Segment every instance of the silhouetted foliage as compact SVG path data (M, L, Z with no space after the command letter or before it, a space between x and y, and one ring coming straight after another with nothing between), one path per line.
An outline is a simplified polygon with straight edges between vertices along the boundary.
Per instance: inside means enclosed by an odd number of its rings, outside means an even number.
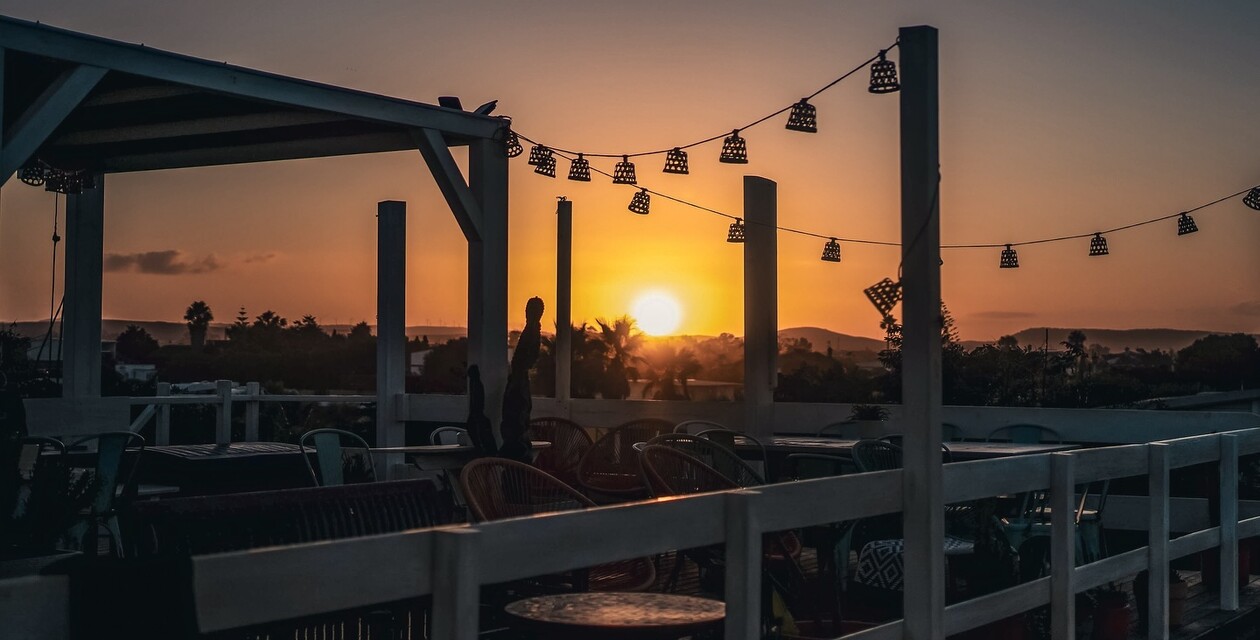
M185 312L184 317L188 327L192 346L198 348L204 346L207 330L214 317L210 307L203 301L199 300L191 303Z
M137 325L131 324L116 337L116 350L118 358L123 362L132 363L149 363L160 346L157 340L152 337L145 329Z

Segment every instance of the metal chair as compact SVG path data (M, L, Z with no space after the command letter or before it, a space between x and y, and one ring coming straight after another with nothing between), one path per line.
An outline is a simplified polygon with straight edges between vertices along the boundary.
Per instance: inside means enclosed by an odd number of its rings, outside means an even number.
M765 481L771 481L770 466L770 459L765 445L758 439L752 436L725 429L709 429L698 432L694 435L711 440L738 454L736 438L742 438L745 445L755 447L757 451L757 457L756 464L748 463Z
M103 526L109 538L111 553L122 556L122 539L117 516L122 504L134 497L136 487L134 483L136 470L139 464L145 445L145 440L140 434L128 431L116 431L97 434L81 438L71 443L65 450L83 448L92 451L91 443L95 443L95 462L90 471L90 490L91 499L81 521L72 532L74 536L82 541L82 550L87 556L96 555L99 551L99 532ZM130 447L133 455L127 455Z
M443 426L435 429L430 433L430 443L436 445L471 445L472 441L467 430L461 427L447 426Z
M675 433L692 434L694 430L696 435L700 432L712 430L720 430L731 431L728 427L716 422L705 420L687 420L677 424L672 431Z
M821 454L793 453L785 457L785 473L787 478L791 480L799 480L831 477L854 473L858 471L855 461L852 457Z
M539 417L531 420L527 432L528 439L550 442L551 446L540 451L533 462L533 466L557 478L571 486L577 485L577 468L583 457L593 444L592 438L582 426L570 420L556 417Z
M647 442L646 446L656 445L669 447L688 454L703 462L739 487L759 486L765 484L764 478L754 469L740 458L734 451L719 443L704 437L679 433L661 434Z
M941 428L941 436L943 441L952 442L962 441L963 439L962 429L956 425L949 423L942 423Z
M901 434L888 434L877 439L886 442L901 448L903 445L904 436ZM942 463L948 463L952 462L952 452L946 443L941 443L942 457Z
M596 506L588 497L553 476L526 464L502 458L481 458L466 465L460 475L460 483L470 508L478 521L483 522L508 518L584 509ZM642 558L599 565L590 569L587 578L589 588L598 591L644 591L655 583L656 575L653 562Z
M883 440L864 439L855 443L852 449L853 459L860 472L868 472L898 469L902 468L902 451L899 446Z
M299 441L300 453L315 486L334 486L376 481L376 472L368 443L355 433L338 429L325 428L312 430L303 434ZM316 463L312 464L311 458L307 451L308 446L314 448Z
M990 432L986 438L987 442L1009 442L1021 444L1062 443L1062 437L1057 431L1051 428L1032 424L1014 424L997 428Z
M622 502L648 497L639 472L638 454L633 448L634 443L648 441L657 436L672 432L673 423L662 419L649 418L634 420L618 426L593 443L580 460L577 470L577 483L592 500L604 503Z
M861 431L862 425L852 420L844 420L830 423L817 430L816 435L825 436L860 439L862 436Z

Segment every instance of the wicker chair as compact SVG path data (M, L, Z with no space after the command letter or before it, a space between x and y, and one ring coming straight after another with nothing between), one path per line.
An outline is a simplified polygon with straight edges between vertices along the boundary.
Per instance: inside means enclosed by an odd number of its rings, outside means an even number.
M860 472L868 472L898 469L902 467L902 451L899 446L883 440L867 440L859 440L852 448L853 459Z
M481 522L517 517L583 509L596 506L589 498L556 478L526 464L502 458L480 458L464 467L459 478L467 501L476 519ZM653 563L646 559L633 559L591 567L586 578L589 588L598 591L641 591L649 589L655 582L656 575Z
M430 434L430 443L434 445L471 445L472 443L469 433L466 429L460 427L450 426L444 426L434 429Z
M551 447L540 450L532 465L569 485L573 486L577 485L577 469L582 458L594 443L586 430L575 422L563 418L553 417L541 417L530 420L527 437L533 440L551 442Z
M759 486L765 484L764 478L754 469L744 461L732 450L720 443L705 437L680 433L672 433L658 436L648 441L647 446L657 445L670 447L696 458L715 470L739 487Z
M615 427L594 443L581 459L577 471L578 484L593 500L603 503L614 503L646 498L647 494L640 476L637 452L632 448L635 443L648 441L655 437L672 431L674 424L666 420L649 418L631 421Z
M687 420L677 424L674 428L674 433L691 434L697 434L704 431L717 429L731 431L728 427L716 422L705 420Z

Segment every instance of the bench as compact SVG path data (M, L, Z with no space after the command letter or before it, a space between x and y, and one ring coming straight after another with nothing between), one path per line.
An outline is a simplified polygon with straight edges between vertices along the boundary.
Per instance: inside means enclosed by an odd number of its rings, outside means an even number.
M442 511L443 497L430 480L399 481L171 499L136 503L124 523L124 558L103 563L88 573L82 599L83 623L93 637L166 638L197 637L191 589L191 556L272 546L376 535L448 523L450 514ZM298 637L374 638L379 637L422 638L429 602L414 600L328 614L213 635L217 638ZM302 598L305 591L319 588L318 584L294 585L292 598ZM363 567L364 572L378 571L380 567Z

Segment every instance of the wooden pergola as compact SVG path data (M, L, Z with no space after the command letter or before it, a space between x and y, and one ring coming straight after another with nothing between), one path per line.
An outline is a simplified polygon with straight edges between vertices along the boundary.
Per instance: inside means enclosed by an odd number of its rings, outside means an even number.
M65 398L91 398L100 396L103 230L107 174L419 149L468 242L468 307L469 363L479 365L487 391L487 413L497 415L507 371L507 163L502 140L509 123L503 119L291 78L0 16L0 187L24 166L37 161L60 170L86 172L92 186L67 198L63 392ZM403 445L401 404L405 371L405 202L385 202L378 204L378 444ZM469 175L466 180L449 151L451 146L469 147Z

